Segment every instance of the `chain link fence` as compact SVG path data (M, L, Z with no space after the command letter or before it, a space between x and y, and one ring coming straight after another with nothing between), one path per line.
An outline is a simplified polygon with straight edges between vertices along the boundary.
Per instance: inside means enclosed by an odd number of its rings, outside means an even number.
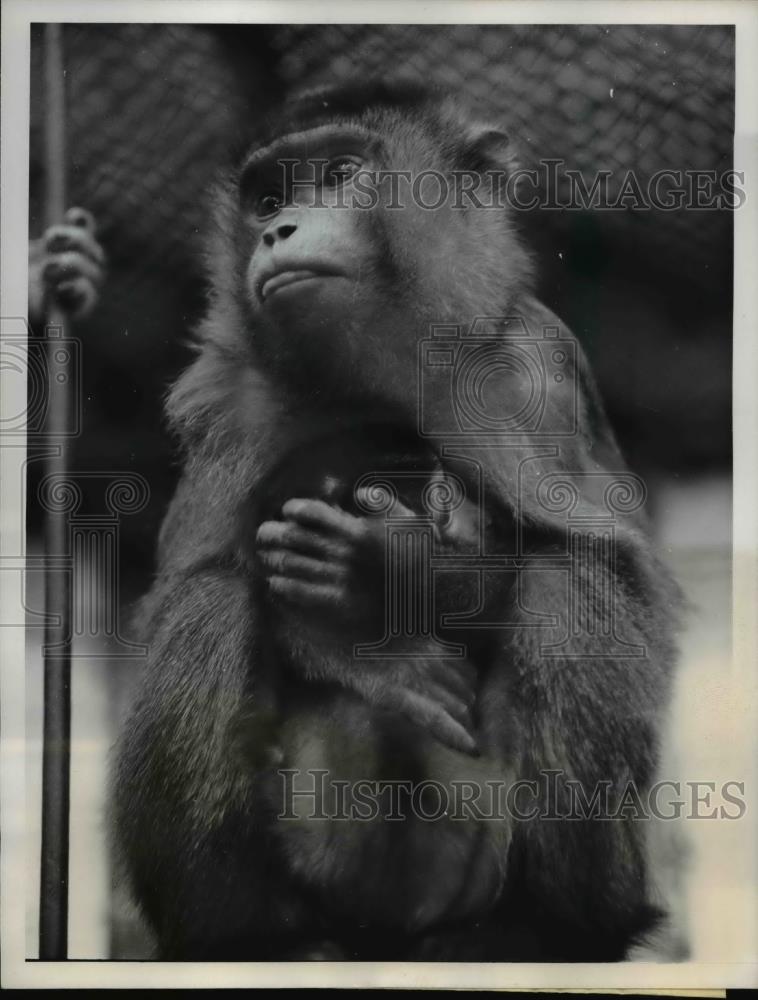
M149 478L155 492L134 551L136 560L148 558L173 477L160 411L166 385L187 358L182 346L204 303L203 237L208 219L208 193L217 170L255 131L262 114L285 95L310 86L386 75L439 85L464 95L476 114L493 119L511 132L527 167L553 157L590 180L597 170L610 171L609 192L613 198L630 170L642 185L658 170L726 170L731 166L734 114L734 34L729 26L467 25L312 25L232 26L71 24L65 27L69 201L94 211L109 259L109 278L99 308L79 332L87 343L83 386L85 429L74 460L89 467L138 469ZM585 341L630 459L642 465L728 461L729 446L732 217L728 211L613 210L525 212L526 234L538 251L542 294ZM32 236L41 231L43 96L40 33L32 31L30 225ZM674 410L670 389L655 373L675 364L685 375ZM681 427L684 406L693 416Z

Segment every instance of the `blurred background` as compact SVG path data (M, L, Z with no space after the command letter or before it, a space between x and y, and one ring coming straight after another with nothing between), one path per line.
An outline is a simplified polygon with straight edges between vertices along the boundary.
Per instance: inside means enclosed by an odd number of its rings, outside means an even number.
M611 198L630 169L642 183L659 169L728 171L732 165L734 118L734 32L730 26L225 25L66 25L65 30L68 202L93 211L109 262L108 279L96 312L73 331L81 343L82 428L73 448L73 470L82 498L74 517L100 540L109 532L112 565L102 566L102 541L76 548L78 623L74 644L70 957L146 957L150 945L121 890L114 890L104 819L107 755L140 664L139 651L128 646L129 606L150 584L156 535L179 470L161 412L165 389L189 359L186 336L202 313L207 291L202 261L210 185L233 151L254 138L263 114L294 88L361 77L396 75L461 91L478 112L509 129L527 168L546 158L559 158L590 182L597 170L611 171ZM521 212L520 223L539 263L539 296L567 322L584 344L629 465L648 483L650 512L660 544L692 603L675 712L675 749L689 778L735 778L721 754L725 721L713 707L730 671L732 224L730 211L675 209ZM41 573L27 574L29 625L27 690L29 858L28 955L37 955L41 669L39 611L43 606ZM696 835L688 902L695 958L720 957L724 943L704 921L724 896L745 891L722 868L724 837L738 851L737 832L714 823ZM44 187L43 130L45 110L41 25L32 27L31 59L30 237L42 235ZM104 502L103 483L120 474L146 487L143 499L114 515ZM27 471L29 553L40 552L40 463L31 459Z

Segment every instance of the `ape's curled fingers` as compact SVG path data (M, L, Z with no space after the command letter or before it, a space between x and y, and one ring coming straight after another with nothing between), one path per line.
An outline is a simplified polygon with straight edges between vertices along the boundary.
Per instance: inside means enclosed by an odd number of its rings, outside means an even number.
M327 534L302 526L295 521L265 521L259 526L256 537L256 541L259 552L269 549L285 549L305 555L336 560L345 560L351 552L350 546L331 534Z
M468 714L472 708L476 697L474 681L470 682L462 677L455 667L449 666L445 668L440 668L430 673L428 682L436 688L446 692L449 697L462 705Z
M477 744L461 723L456 720L450 713L431 697L407 689L391 688L380 692L377 703L397 711L426 730L439 741L452 748L467 754L478 756Z
M475 672L468 661L437 657L432 657L403 663L393 668L382 667L386 679L421 693L427 693L431 687L442 689L468 709L474 705L477 679Z
M44 277L51 284L65 280L72 280L83 278L98 286L102 284L104 277L104 273L101 267L88 256L75 250L63 250L50 255L43 266Z
M259 554L265 572L271 576L277 576L306 581L327 582L338 583L344 580L345 574L344 566L340 563L301 554L286 548L262 548Z
M357 516L317 499L292 498L283 505L282 514L288 522L302 531L311 533L311 545L317 545L336 559L344 559L346 565L352 569L354 577L353 583L361 590L374 587L383 580L383 569L385 546L385 533L383 519Z
M286 502L281 510L286 520L263 522L257 532L258 556L271 593L304 609L330 611L329 619L343 623L365 621L376 613L376 592L383 582L382 563L377 559L373 568L360 541L365 537L362 520L320 501L292 499Z
M319 499L292 498L283 504L282 513L285 519L290 520L310 529L343 538L354 543L364 540L369 529L366 519L357 517Z
M451 662L432 657L424 660L387 662L355 661L355 668L347 679L348 684L373 703L394 709L414 721L443 742L468 753L473 740L474 727L472 714L475 677L466 676ZM468 739L462 739L460 729L466 732Z
M431 699L439 705L468 731L472 728L471 705L467 700L455 695L447 688L431 682L426 693Z
M55 225L46 230L43 237L44 248L48 254L59 254L66 251L75 252L89 259L100 268L104 267L107 258L101 246L95 238L93 230L86 229L73 225Z
M474 683L464 679L455 667L443 660L435 664L433 660L428 663L429 669L418 672L408 671L401 686L414 693L430 699L469 731L473 733L473 723L472 712L475 700Z
M97 303L98 291L104 280L106 257L96 238L94 217L84 209L74 208L67 212L63 223L49 227L40 239L29 244L29 311L32 322L41 319L47 302L52 299L73 316L85 317Z
M64 216L64 222L69 225L78 227L94 236L96 233L96 221L94 215L88 210L78 206L74 206L67 210Z
M284 600L305 608L318 609L341 608L344 603L345 587L334 584L318 584L311 581L276 575L268 577L268 584L271 592Z

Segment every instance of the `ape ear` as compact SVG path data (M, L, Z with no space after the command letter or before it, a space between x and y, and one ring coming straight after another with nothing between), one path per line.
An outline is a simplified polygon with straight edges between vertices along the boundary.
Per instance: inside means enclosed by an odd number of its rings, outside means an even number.
M499 168L510 171L515 168L516 162L509 135L504 130L487 123L482 122L470 124L465 138L462 156L464 168L476 171Z

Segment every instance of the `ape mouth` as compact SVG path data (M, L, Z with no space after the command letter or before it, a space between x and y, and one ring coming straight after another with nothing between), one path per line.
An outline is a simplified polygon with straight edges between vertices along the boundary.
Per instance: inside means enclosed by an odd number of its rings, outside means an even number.
M333 270L327 270L323 268L305 267L282 269L272 274L264 275L259 283L258 292L260 299L264 301L280 290L298 283L332 277L344 277L344 273Z

